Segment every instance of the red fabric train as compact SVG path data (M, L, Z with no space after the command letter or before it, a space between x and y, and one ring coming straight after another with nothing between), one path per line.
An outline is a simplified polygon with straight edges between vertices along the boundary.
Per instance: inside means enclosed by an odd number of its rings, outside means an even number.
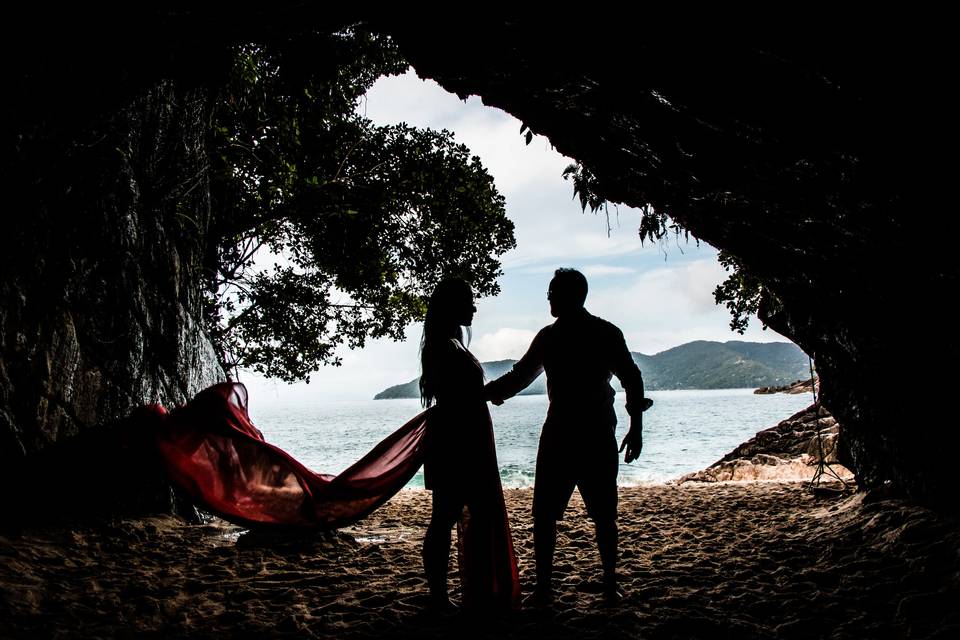
M357 522L388 500L412 478L424 461L424 437L432 409L420 413L374 447L368 454L337 476L312 472L280 448L266 442L261 432L251 423L247 410L248 393L244 385L237 383L221 383L205 389L186 405L169 412L159 405L144 406L140 415L156 422L156 442L163 464L171 480L201 506L229 521L251 527L336 529ZM499 481L490 488L489 500L500 501L495 513L503 514L480 530L467 524L459 541L465 562L461 563L465 604L493 601L510 606L519 598L518 572ZM463 572L463 565L479 567L479 576Z

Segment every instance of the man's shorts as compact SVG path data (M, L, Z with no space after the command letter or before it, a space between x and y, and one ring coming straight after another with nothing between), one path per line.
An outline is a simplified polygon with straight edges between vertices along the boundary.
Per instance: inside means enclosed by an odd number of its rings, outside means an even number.
M589 516L594 522L616 520L618 497L617 490L617 478L619 467L619 457L614 429L589 425L597 429L587 437L582 436L583 425L578 429L558 429L548 423L544 427L540 440L537 459L533 506L534 517L561 520L574 488L579 488Z

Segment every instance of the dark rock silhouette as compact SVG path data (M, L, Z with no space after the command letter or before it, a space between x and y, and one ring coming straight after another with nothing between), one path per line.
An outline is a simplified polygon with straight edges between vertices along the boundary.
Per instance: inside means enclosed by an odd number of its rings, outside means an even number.
M204 234L210 215L204 172L203 94L166 81L67 140L51 140L46 130L21 141L21 161L13 174L20 183L18 216L4 241L8 248L0 253L0 443L0 459L5 463L123 417L134 407L147 402L182 403L201 389L224 377L211 345L199 322Z

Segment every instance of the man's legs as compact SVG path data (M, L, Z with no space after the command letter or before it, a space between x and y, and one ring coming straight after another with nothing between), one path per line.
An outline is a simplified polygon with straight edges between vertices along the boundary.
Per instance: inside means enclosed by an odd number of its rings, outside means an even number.
M536 568L536 589L531 599L531 604L548 604L553 598L552 578L553 574L553 561L555 552L557 532L557 520L550 517L534 517L534 541ZM596 539L603 571L603 594L610 601L615 601L620 598L616 571L618 556L618 531L615 516L595 520Z
M618 533L616 520L608 518L595 522L596 532L596 539L601 559L601 563L603 570L603 583L605 596L616 597L618 593L617 588L617 578L616 571L618 551Z
M620 596L617 586L618 536L617 519L618 491L616 483L619 463L617 451L615 447L606 449L590 459L590 463L584 465L584 472L578 486L588 513L595 525L596 540L603 570L603 592L608 601L616 601Z
M553 598L553 563L557 534L557 521L561 519L575 486L575 479L571 472L571 468L563 454L563 450L555 446L545 446L545 440L542 435L537 461L533 505L534 527L534 546L537 578L535 591L524 603L535 606L549 604Z

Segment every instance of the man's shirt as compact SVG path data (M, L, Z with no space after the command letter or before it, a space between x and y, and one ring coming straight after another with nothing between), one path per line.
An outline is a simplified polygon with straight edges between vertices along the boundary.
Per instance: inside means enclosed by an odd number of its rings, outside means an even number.
M610 425L617 424L613 404L615 393L610 383L612 375L617 375L626 393L626 408L631 415L642 413L644 394L642 376L627 347L622 333L615 325L581 310L557 319L554 323L543 328L536 336L527 352L514 366L510 372L487 384L485 390L488 398L505 399L514 396L530 384L545 370L549 402L547 421L587 420Z

